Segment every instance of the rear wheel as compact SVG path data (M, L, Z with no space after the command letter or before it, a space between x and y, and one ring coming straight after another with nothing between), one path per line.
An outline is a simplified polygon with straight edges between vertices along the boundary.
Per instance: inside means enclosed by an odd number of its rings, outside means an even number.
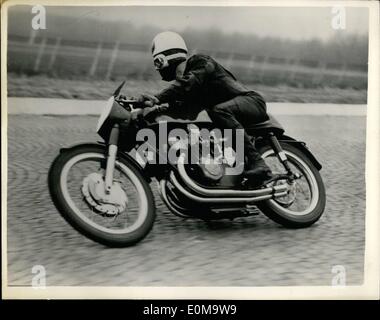
M54 203L61 214L69 224L82 234L95 241L111 247L123 247L132 245L141 240L148 234L152 227L155 219L155 208L153 195L148 183L136 168L122 158L116 159L113 185L108 199L103 192L104 188L104 171L105 157L103 148L94 146L81 146L65 151L58 156L52 165L49 172L49 190Z
M325 189L322 179L319 172L305 155L298 149L286 143L280 143L288 159L289 165L294 173L300 177L292 182L282 180L271 184L280 184L287 183L289 188L289 192L286 196L261 202L258 206L262 212L274 221L286 227L297 228L308 227L317 221L324 212L326 200ZM273 174L286 174L286 170L275 154L272 148L265 146L259 151L267 164L272 170Z

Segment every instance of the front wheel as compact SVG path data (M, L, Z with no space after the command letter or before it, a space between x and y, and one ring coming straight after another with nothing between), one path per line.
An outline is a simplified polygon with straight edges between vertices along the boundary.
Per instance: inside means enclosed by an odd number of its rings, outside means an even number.
M324 211L326 202L325 188L319 172L305 155L298 149L289 144L281 143L283 149L293 173L298 174L299 177L292 182L279 181L276 183L287 183L289 188L289 192L286 196L274 199L268 200L258 204L259 209L267 216L274 221L286 227L293 228L298 228L307 227L315 223L320 218ZM260 151L265 161L274 174L286 174L286 170L276 156L272 148L265 146Z
M50 194L57 209L68 223L78 231L92 240L111 247L124 247L132 245L141 240L148 234L152 227L155 219L155 208L153 195L148 183L137 169L127 161L122 158L116 159L113 185L109 194L104 193L105 153L103 147L83 145L63 151L54 161L49 172L48 181Z

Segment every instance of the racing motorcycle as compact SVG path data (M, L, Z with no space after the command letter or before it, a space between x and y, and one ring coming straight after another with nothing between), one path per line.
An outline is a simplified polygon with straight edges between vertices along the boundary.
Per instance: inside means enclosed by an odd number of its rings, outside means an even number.
M96 143L85 143L62 148L50 167L48 178L49 191L55 206L66 221L80 233L97 242L112 247L126 247L141 241L152 229L156 217L154 196L150 184L155 180L162 200L172 213L182 218L198 218L206 221L218 219L233 219L237 217L245 217L262 213L282 226L290 228L303 228L314 224L323 214L326 200L324 184L320 175L321 165L304 143L285 135L285 130L271 114L268 120L245 129L252 138L256 147L273 173L272 177L258 187L252 187L241 174L226 174L228 168L236 164L236 152L234 160L234 147L223 151L223 139L212 134L208 140L196 135L200 146L212 146L194 162L186 161L185 147L190 147L195 139L183 139L179 142L171 137L160 137L159 147L144 151L145 158L135 151L146 142L136 137L140 129L149 129L159 135L159 125L165 123L168 129L181 129L190 135L194 128L214 130L212 121L181 121L167 118L163 121L157 105L152 108L140 108L136 100L119 95L124 81L107 102L99 118L96 131L103 140ZM177 162L147 161L148 156L167 159L168 151L161 146L172 146L178 155Z

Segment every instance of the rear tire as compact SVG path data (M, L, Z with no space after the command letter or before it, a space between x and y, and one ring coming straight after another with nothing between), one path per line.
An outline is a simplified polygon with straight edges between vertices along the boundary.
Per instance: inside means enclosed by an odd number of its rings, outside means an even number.
M314 177L315 181L317 195L318 197L314 206L311 211L303 215L292 214L286 209L275 203L275 200L268 200L258 204L259 209L269 218L287 228L304 228L310 226L320 219L325 209L326 199L325 188L320 174L308 158L298 149L286 143L281 143L282 148L287 155L289 161L291 162L294 155L294 160L298 158L303 165L309 171L310 175ZM258 151L264 156L272 151L273 151L269 146L265 146Z
M144 222L138 228L131 232L125 233L113 233L100 230L87 223L79 216L75 212L69 204L64 195L61 183L61 177L63 169L68 162L76 156L87 153L92 154L98 154L104 156L104 147L90 146L78 146L74 148L63 151L54 161L50 168L48 176L48 184L51 197L56 207L64 219L76 230L90 239L97 242L110 247L125 247L133 245L143 239L149 232L152 228L156 217L154 200L152 192L149 185L140 172L136 168L121 157L117 160L129 169L129 171L140 185L140 189L143 190L144 196L147 202L147 206Z

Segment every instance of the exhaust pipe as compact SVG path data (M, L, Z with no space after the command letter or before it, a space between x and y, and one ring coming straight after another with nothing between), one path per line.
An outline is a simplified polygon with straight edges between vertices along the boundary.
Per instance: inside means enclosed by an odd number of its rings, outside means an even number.
M187 218L191 217L184 214L179 211L173 206L171 204L169 200L168 199L166 191L166 185L167 181L164 179L163 179L158 182L158 189L162 200L168 208L171 211L176 215L182 218Z
M190 178L186 172L184 163L185 155L182 153L178 160L177 165L179 175L184 184L190 188L194 192L202 196L215 198L222 197L229 197L248 198L250 199L254 197L269 196L269 198L264 198L260 200L271 199L272 195L276 193L286 192L288 189L286 185L280 185L268 188L255 190L232 190L228 189L226 190L205 188L199 185Z
M287 191L278 191L271 194L249 197L225 197L221 196L216 198L214 197L204 197L192 194L188 191L179 183L174 174L174 172L170 172L170 180L174 187L186 197L194 201L204 203L251 203L270 199L274 197L279 197L287 195ZM268 188L271 190L273 188Z

